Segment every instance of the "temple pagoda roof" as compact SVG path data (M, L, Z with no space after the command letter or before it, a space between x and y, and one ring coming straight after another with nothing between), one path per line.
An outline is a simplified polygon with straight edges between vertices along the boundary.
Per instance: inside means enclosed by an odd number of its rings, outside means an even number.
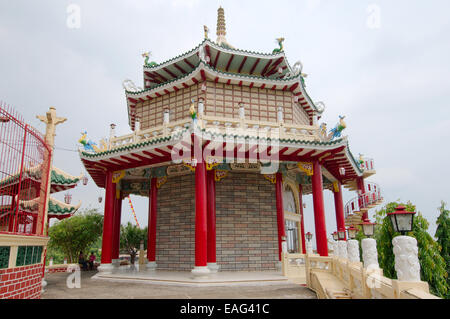
M62 219L70 217L81 207L81 201L76 205L70 205L60 201L52 197L49 197L48 210L48 219L53 218ZM32 215L37 214L39 206L39 198L35 198L35 199L23 201L20 201L19 208L21 213ZM0 208L0 211L6 211L1 218L11 213L9 210L11 205L7 205L7 206Z
M83 176L82 174L79 176L73 176L56 167L52 167L51 176L51 188L50 192L54 193L62 191L69 189L74 188ZM42 172L41 165L39 165L29 168L25 168L22 173L22 184L27 185L28 188L31 184L37 187L41 180L41 176ZM13 189L17 187L20 176L20 171L15 174L7 177L0 181L0 194L14 193Z
M263 54L240 50L224 48L206 39L199 46L185 54L156 66L150 67L144 66L144 83L151 84L140 90L126 90L129 119L129 125L133 131L135 127L136 103L144 102L179 90L204 81L207 79L217 82L257 88L263 88L275 90L290 90L298 99L297 105L305 110L311 119L313 115L320 115L324 110L317 107L305 90L305 84L301 72L293 72L286 59L284 52L273 54ZM208 60L199 57L199 52L204 49L212 58ZM177 63L184 63L188 66L182 69ZM149 82L150 74L155 81ZM160 80L155 80L158 75ZM163 71L165 75L160 76Z

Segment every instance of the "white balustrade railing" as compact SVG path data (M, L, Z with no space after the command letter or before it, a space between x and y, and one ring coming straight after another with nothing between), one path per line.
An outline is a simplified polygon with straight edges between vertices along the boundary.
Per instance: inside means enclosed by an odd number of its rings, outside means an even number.
M320 141L319 126L288 124L281 122L258 121L241 118L226 118L215 116L200 115L197 124L200 129L205 129L222 134L226 133L252 137L259 138L267 137L281 139L301 139L307 141ZM165 123L161 125L142 130L136 130L135 132L122 136L110 138L109 149L113 149L132 144L139 143L156 138L162 138L167 137L186 127L190 126L192 122L192 118L187 118L179 121Z

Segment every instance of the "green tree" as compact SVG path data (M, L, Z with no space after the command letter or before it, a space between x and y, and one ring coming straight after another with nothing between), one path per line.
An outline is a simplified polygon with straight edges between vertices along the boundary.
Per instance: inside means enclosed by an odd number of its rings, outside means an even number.
M77 263L80 251L82 251L86 254L88 248L98 240L102 233L103 223L103 216L94 209L85 210L69 218L57 222L49 228L49 235L50 239L48 244L49 250L62 251L67 258L69 263Z
M424 218L420 212L417 212L413 225L413 232L406 234L416 238L418 245L418 256L421 269L421 279L429 283L431 293L441 297L445 297L448 291L447 274L445 267L445 262L440 253L440 246L427 231L429 226L428 221ZM400 234L395 232L389 217L386 214L395 211L398 205L405 206L407 211L415 211L415 206L408 201L407 203L392 202L388 204L379 211L376 212L376 219L377 225L375 229L375 238L377 241L377 245L379 261L380 266L383 270L384 275L389 278L396 279L397 277L395 270L395 260L392 243L392 239Z
M436 221L437 227L435 235L437 241L441 248L440 254L444 259L446 263L446 267L447 275L450 273L450 216L450 211L445 208L446 204L447 203L441 202L441 206L439 208L440 214ZM447 286L450 287L450 277L447 276ZM447 293L447 298L450 298L450 290Z
M130 255L130 260L131 264L134 264L136 256L140 248L141 241L145 242L144 243L144 250L147 246L147 227L142 229L135 225L129 222L125 226L121 225L120 240L120 248L128 254Z

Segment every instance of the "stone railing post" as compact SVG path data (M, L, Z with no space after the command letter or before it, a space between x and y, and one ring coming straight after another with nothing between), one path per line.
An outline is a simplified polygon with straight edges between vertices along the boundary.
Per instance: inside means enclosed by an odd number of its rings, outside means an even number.
M418 251L417 240L411 236L396 236L392 241L395 258L395 268L398 280L392 280L392 285L394 289L394 294L396 298L401 298L401 292L411 288L417 288L429 293L429 287L427 282L421 281L420 276L420 265L418 257Z
M337 243L338 249L338 257L341 259L346 259L348 258L347 247L347 241L343 240L339 240Z
M376 240L372 238L363 238L361 242L363 257L363 261L365 269L370 268L379 268L377 250L376 244Z
M350 262L360 262L359 243L357 240L353 239L347 241L347 248L348 258Z

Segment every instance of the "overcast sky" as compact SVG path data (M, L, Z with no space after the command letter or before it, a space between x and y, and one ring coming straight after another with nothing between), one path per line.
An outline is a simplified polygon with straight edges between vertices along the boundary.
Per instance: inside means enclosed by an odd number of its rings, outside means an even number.
M386 202L400 199L404 201L411 200L430 223L430 233L434 236L440 201L450 202L449 181L449 164L450 116L449 103L450 87L448 78L450 50L449 1L314 0L278 1L202 1L198 0L110 1L46 1L0 0L0 99L10 104L25 117L28 122L44 132L46 127L35 118L35 114L44 114L50 106L55 106L59 115L69 119L57 129L54 165L74 175L85 171L76 151L80 132L87 130L89 138L97 141L109 135L109 123L116 123L118 135L129 133L125 95L121 83L127 77L142 87L143 51L152 51L154 61L161 62L192 49L203 40L203 24L209 26L211 39L215 40L217 8L221 5L225 10L228 42L237 48L269 53L276 47L275 38L283 36L286 55L291 65L300 59L303 63L308 93L314 101L325 101L326 109L322 120L332 128L340 115L345 115L347 127L343 134L348 136L352 153L374 158L377 174L369 179L379 184ZM87 186L80 186L73 190L73 203L82 200L82 207L104 207L96 199L105 192L90 181ZM336 222L332 192L325 191L327 234L336 231ZM146 198L132 197L139 222L143 227L147 224L148 203ZM312 197L306 195L305 229L314 233ZM128 203L123 201L122 223L133 220ZM73 19L75 12L71 4L80 9L80 25ZM344 191L344 203L356 196L355 192ZM62 200L63 193L54 196Z

